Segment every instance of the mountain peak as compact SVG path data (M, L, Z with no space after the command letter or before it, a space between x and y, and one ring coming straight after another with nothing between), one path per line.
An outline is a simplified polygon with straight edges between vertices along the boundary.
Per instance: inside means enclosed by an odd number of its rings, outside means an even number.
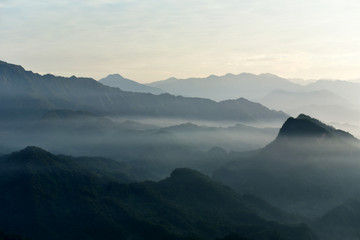
M124 91L135 92L151 93L155 94L159 94L163 93L163 91L154 87L149 86L141 84L135 81L125 78L121 75L117 73L113 74L111 74L104 78L98 81L104 85L112 87L116 87Z
M33 146L28 146L22 150L21 150L16 153L21 154L28 154L26 155L30 154L32 155L45 154L50 154L50 153L43 149L39 147Z
M358 141L356 138L349 133L341 130L335 129L334 127L327 125L320 121L316 119L304 114L300 114L297 118L291 118L293 117L288 118L279 131L278 138L301 137L309 137L333 139L343 140Z
M315 121L313 120L320 122L318 123L322 123L320 121L305 114L301 113L301 115L300 113L296 119L304 119L312 121Z
M325 137L323 136L329 137L330 133L323 127L312 120L312 118L306 115L302 114L301 114L296 118L291 118L293 117L288 118L281 128L278 137Z
M133 81L131 80L130 80L126 78L125 78L121 75L118 73L113 73L115 74L110 74L104 78L99 80L99 82L110 81L117 81L124 80Z
M178 168L174 170L173 170L170 176L170 179L176 180L175 179L179 180L184 179L182 180L188 179L186 180L193 179L208 179L208 177L197 171L189 168Z
M125 79L123 76L118 73L113 73L115 74L110 74L106 77L104 78L114 78L121 79Z
M52 159L57 158L49 152L41 148L33 146L28 146L22 150L15 152L10 155L10 159L11 159L20 163L20 162L27 163L41 163L46 162L48 163L50 159Z
M25 71L25 70L22 66L8 63L0 60L0 71L3 68L7 69L6 70L10 69L14 71Z

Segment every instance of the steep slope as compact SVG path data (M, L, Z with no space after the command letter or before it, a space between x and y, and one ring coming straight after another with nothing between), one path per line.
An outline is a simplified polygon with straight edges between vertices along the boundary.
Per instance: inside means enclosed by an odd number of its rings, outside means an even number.
M287 210L308 216L319 216L338 203L360 192L355 183L359 180L360 163L357 159L360 155L358 140L348 133L340 130L335 129L305 115L300 115L296 119L290 118L286 121L280 130L277 138L271 143L260 151L252 156L235 161L226 165L214 174L214 178L220 180L244 193L250 193L265 198L275 205L280 206Z
M202 97L212 99L218 101L229 99L236 99L240 97L244 97L250 99L258 99L277 89L282 89L290 91L293 91L301 87L299 85L295 84L283 78L270 74L264 74L256 75L248 73L242 73L238 75L228 74L221 76L216 76L212 75L208 77L204 78L177 79L173 78L163 81L155 82L148 85L150 85L161 89L172 94L185 96L198 97Z
M124 91L133 92L140 92L144 93L161 94L165 92L157 88L138 83L138 82L125 78L118 74L111 74L104 78L99 80L99 82L107 86L111 87L115 87L120 89Z
M264 220L252 211L258 203L252 202L252 208L248 207L250 201L243 198L230 189L193 170L187 169L178 169L173 172L170 177L162 181L124 184L117 181L112 175L108 178L108 173L100 170L96 172L79 164L77 159L61 156L56 156L39 148L29 147L23 150L0 158L0 189L2 193L0 200L2 208L0 212L0 224L2 231L19 234L30 239L171 239L212 239L235 233L250 240L255 239L269 239L276 236L291 240L316 239L306 225L286 225Z
M47 110L54 109L78 110L87 111L102 115L140 116L145 117L159 117L216 120L253 121L263 121L280 120L286 117L284 113L270 110L258 104L253 103L241 99L237 100L218 103L207 99L177 97L169 94L156 95L145 93L137 93L125 92L118 89L105 86L98 82L92 79L71 77L72 78L57 77L49 74L42 76L25 70L20 66L0 62L0 104L1 118L13 121L15 117L22 120L26 117L40 118Z

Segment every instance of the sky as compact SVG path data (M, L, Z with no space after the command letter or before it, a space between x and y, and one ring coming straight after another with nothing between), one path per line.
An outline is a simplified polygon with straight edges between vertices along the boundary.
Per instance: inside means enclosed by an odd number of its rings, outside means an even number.
M318 79L322 78L341 79L354 79L360 77L360 1L352 0L164 0L0 0L0 60L20 65L26 69L44 74L49 73L65 76L74 75L99 79L113 73L118 73L130 79L145 83L170 78L205 77L212 74L221 75L228 73L238 74L242 72L259 73L270 73L289 78Z

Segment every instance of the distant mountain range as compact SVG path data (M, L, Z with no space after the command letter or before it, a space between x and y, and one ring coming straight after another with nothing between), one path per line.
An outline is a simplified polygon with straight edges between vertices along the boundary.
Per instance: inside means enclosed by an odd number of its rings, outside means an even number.
M0 225L3 232L20 235L28 239L70 239L128 239L151 240L156 239L165 240L169 239L182 240L212 240L230 235L235 236L239 239L255 240L261 239L308 240L317 239L306 224L281 224L274 221L284 221L292 217L273 207L257 197L240 195L229 188L196 171L189 169L175 169L167 179L157 182L124 183L123 166L106 159L82 159L59 155L54 155L42 149L34 147L28 147L0 158L0 184L1 198Z
M165 93L164 91L158 88L153 87L138 83L138 82L127 79L118 74L111 74L104 78L99 80L99 82L107 86L114 87L118 88L124 91L133 92L139 92L156 94L160 94Z
M205 78L196 78L178 79L173 77L166 80L157 81L147 84L141 84L131 80L124 78L118 74L111 75L99 81L107 85L117 87L123 90L138 92L146 92L159 94L161 91L176 95L191 97L199 97L211 99L217 101L232 99L236 99L243 97L264 104L269 107L282 110L291 109L308 105L329 106L339 106L353 108L360 105L360 100L357 95L360 90L360 83L340 80L319 80L303 85L299 85L288 79L279 77L272 74L261 74L257 75L249 73L233 74L230 73L222 76L211 75ZM279 103L279 99L285 99L285 101ZM284 107L287 100L291 102ZM301 104L301 99L305 102Z
M162 89L169 93L185 96L198 97L202 97L217 100L235 99L242 97L255 101L262 100L261 103L266 103L266 100L274 101L274 98L285 97L291 100L300 99L302 96L308 103L302 105L308 105L312 98L312 104L317 105L324 105L327 100L326 105L337 105L344 106L345 102L349 103L348 107L360 105L360 99L357 97L360 90L360 83L340 80L320 80L304 85L300 85L293 82L288 79L279 77L272 74L262 74L258 75L247 73L243 73L236 75L230 73L223 76L218 76L212 75L205 78L193 78L183 79L171 78L166 80L153 82L147 85ZM281 105L270 102L268 107L273 107L277 109L285 110ZM310 96L310 99L305 98ZM291 106L287 106L289 109Z
M87 111L103 115L137 116L146 117L173 118L217 120L228 120L244 122L251 121L276 121L283 120L288 116L281 112L270 110L262 105L251 102L243 98L220 102L216 102L207 99L178 97L168 94L155 95L147 93L138 93L126 92L119 89L106 86L90 78L80 78L72 77L70 78L58 77L51 75L41 75L26 71L20 66L9 64L4 62L0 62L0 106L1 118L6 118L11 121L15 118L22 119L30 116L34 118L40 118L47 110L62 109L80 111Z
M131 89L135 91L153 92L145 88L151 86L172 94L191 97L202 97L211 99L216 101L244 97L253 101L258 102L271 109L281 110L293 116L303 113L313 116L329 123L355 125L345 129L355 131L354 134L360 137L360 131L356 129L360 127L360 112L357 110L360 103L358 96L360 89L360 83L337 80L320 80L304 85L295 84L293 81L270 74L263 74L257 75L246 73L242 73L237 75L231 74L227 74L223 76L216 76L212 75L205 78L192 78L184 79L170 78L166 80L154 82L146 85L141 83L141 90Z
M360 90L360 84L359 82L355 82L336 80L320 80L313 83L311 83L307 85L303 88L305 91L310 91L325 90L330 91L348 100L353 104L359 107L360 103L360 99L358 94Z
M360 111L357 110L360 105L360 98L357 97L360 90L360 83L347 81L335 80L320 80L309 83L304 82L300 85L289 79L282 78L271 74L262 74L258 75L247 73L243 73L236 75L230 73L223 76L218 76L212 75L205 78L198 78L178 79L173 77L166 80L158 81L148 84L138 84L142 87L133 87L130 91L150 92L154 92L145 87L153 87L172 94L190 97L201 97L219 101L244 97L252 101L258 102L271 109L283 111L293 116L303 113L319 118L328 123L332 123L338 126L342 126L348 131L352 131L356 136L360 136ZM122 82L120 76L117 82Z
M237 75L231 74L227 74L223 76L216 76L212 75L206 78L195 78L181 79L171 78L167 80L154 82L149 85L177 95L197 97L204 97L215 100L236 99L240 97L244 97L252 101L259 102L270 109L281 110L293 116L303 113L319 118L328 123L347 124L360 126L360 118L358 109L360 105L360 98L357 96L360 91L360 83L336 80L320 80L304 85L298 85L287 79L270 74L263 74L257 75L246 73L242 73ZM360 131L356 131L355 134L360 137ZM355 128L347 128L347 130L352 130Z
M149 86L157 87L167 92L172 94L193 97L200 97L207 98L219 101L229 99L236 99L240 97L251 99L258 99L275 90L282 89L290 91L294 91L302 87L285 79L271 74L262 74L258 75L247 73L242 73L238 75L228 74L221 76L212 75L206 78L198 78L180 79L172 78L167 80L150 83Z

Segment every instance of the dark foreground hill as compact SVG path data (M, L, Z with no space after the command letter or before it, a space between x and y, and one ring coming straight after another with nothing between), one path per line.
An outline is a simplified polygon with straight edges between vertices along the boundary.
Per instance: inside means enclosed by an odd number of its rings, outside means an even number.
M0 206L0 223L1 231L11 234L15 233L30 239L150 239L209 239L222 238L230 234L238 239L276 239L307 240L316 239L306 225L286 225L266 220L260 216L265 216L264 211L269 219L279 218L279 211L266 205L255 197L242 197L230 189L193 170L187 169L177 169L166 179L159 182L126 183L111 172L88 166L79 159L63 156L56 156L39 148L30 147L0 158ZM109 163L104 158L102 163L98 161L99 166ZM113 164L111 168L115 172L117 167Z
M215 179L220 180L244 193L249 193L257 195L286 210L310 217L321 215L343 201L360 193L360 189L357 184L360 180L360 165L359 158L360 154L358 140L348 133L340 130L335 129L305 115L301 115L295 119L289 117L280 130L277 138L271 143L260 151L248 157L239 159L224 166L214 174Z
M218 102L206 99L194 98L187 98L167 94L155 95L147 93L142 93L124 92L117 88L112 88L104 85L90 78L78 78L74 76L70 78L58 77L49 74L45 75L41 75L25 70L20 66L9 64L4 62L0 62L0 107L1 119L7 119L13 121L14 118L21 119L25 117L40 118L47 110L58 109L62 109L78 111L87 111L102 115L123 116L136 116L147 117L197 119L216 120L231 120L244 122L249 121L277 121L286 119L286 114L281 112L273 111L259 104L254 103L242 98L237 100Z

